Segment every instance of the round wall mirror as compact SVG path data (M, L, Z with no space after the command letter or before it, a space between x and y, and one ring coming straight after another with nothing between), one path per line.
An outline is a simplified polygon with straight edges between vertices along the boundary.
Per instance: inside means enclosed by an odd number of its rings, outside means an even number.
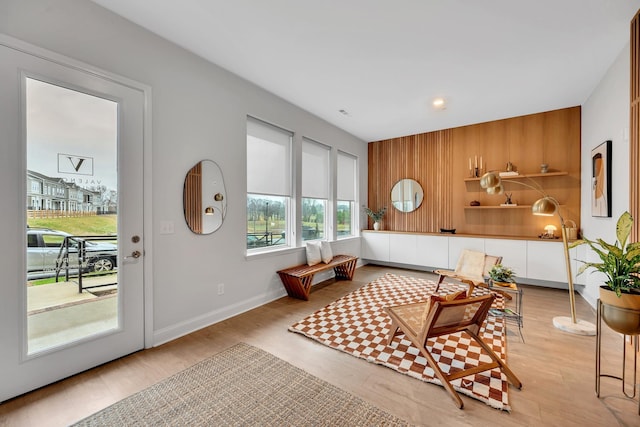
M204 160L199 162L190 169L185 177L183 195L184 216L187 224L192 232L199 234L210 234L221 227L226 213L226 192L223 179L222 171L216 163L210 160Z
M391 197L392 205L398 210L402 212L411 212L417 209L422 203L424 195L421 185L416 181L412 179L402 179L395 184L391 192Z

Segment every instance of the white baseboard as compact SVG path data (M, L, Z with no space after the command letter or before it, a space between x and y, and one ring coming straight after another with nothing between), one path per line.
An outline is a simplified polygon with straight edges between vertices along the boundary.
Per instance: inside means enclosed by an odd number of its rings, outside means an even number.
M263 305L287 295L283 285L277 289L255 296L247 300L239 302L223 308L209 312L199 316L159 330L154 331L151 347L155 347L176 339L211 325L227 319ZM335 276L334 271L328 271L317 274L314 278L312 286L329 279ZM363 265L359 259L357 267Z
M176 339L211 325L248 311L280 298L287 294L283 287L281 290L261 294L244 301L219 309L159 330L154 331L152 347L155 347Z

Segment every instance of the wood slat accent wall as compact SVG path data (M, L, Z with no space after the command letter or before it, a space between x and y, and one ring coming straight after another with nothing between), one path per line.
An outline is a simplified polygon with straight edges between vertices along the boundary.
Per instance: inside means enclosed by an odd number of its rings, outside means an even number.
M185 179L184 192L184 202L185 218L191 229L195 233L202 233L202 217L203 213L202 202L202 162L198 162L188 173Z
M565 174L544 176L520 181L528 184L539 183L547 193L561 201L563 218L574 221L579 228L580 209L580 106L564 109L375 142L369 143L369 159L368 206L374 209L387 206L389 210L382 223L384 230L419 232L439 232L441 228L455 228L458 233L523 237L534 237L541 234L545 224L554 224L560 230L559 217L536 217L531 214L530 208L499 208L505 200L505 196L489 195L479 187L479 180L470 180L469 159L482 156L484 170L505 170L507 161L511 161L521 174L539 174L541 163L548 163L550 172L560 171ZM413 178L423 186L425 193L423 205L413 213L402 213L393 208L390 201L391 187L401 178ZM541 197L540 193L505 180L505 191L512 194L512 202L529 206ZM472 200L481 202L481 208L469 207Z
M453 178L449 171L453 162L453 151L451 137L452 132L447 130L403 137L368 144L368 159L369 175L368 179L369 197L368 206L376 210L384 206L388 208L382 224L383 229L419 232L437 232L440 227L447 228L451 226L452 212L451 196ZM404 213L393 208L390 201L391 190L395 183L404 178L412 178L422 186L424 193L424 204L414 212Z
M640 227L637 225L640 218L640 10L634 17L631 22L630 29L630 126L629 139L630 149L630 212L635 220L631 236L631 241L635 242L640 241Z

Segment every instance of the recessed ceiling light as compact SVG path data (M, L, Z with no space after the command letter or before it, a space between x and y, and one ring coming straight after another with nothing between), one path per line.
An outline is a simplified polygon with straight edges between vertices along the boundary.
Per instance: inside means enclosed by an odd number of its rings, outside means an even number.
M444 109L446 108L445 101L443 98L436 98L433 100L433 104L434 108L439 109Z

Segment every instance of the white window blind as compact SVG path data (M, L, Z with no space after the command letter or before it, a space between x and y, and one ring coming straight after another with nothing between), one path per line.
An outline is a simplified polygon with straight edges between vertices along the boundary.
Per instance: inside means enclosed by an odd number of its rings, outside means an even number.
M329 147L305 138L302 144L302 197L308 198L325 199L329 199Z
M356 158L348 154L339 151L337 158L337 199L344 201L356 201Z
M291 146L292 134L287 131L249 117L247 121L247 193L253 193L273 195L290 196L291 190Z

